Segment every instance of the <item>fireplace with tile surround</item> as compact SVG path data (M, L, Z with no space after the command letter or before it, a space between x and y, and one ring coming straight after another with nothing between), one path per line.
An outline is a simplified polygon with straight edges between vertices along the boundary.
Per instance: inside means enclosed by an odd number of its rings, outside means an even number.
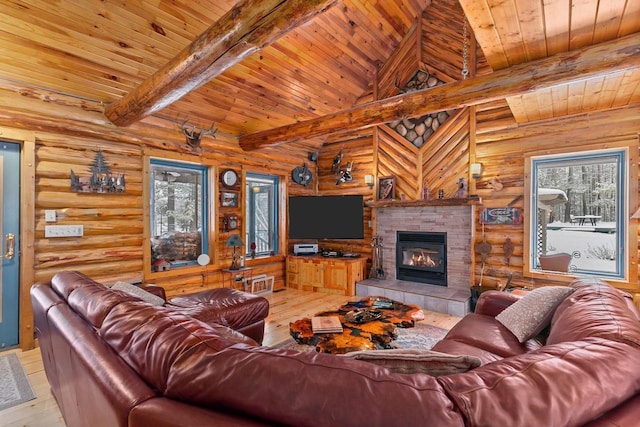
M441 286L447 286L447 250L446 246L447 232L432 232L398 231L396 241L396 276L397 280L405 280L418 282Z
M474 204L479 203L470 199L468 203L455 204L450 201L402 201L376 206L376 233L382 240L383 261L382 266L386 275L384 279L378 278L366 279L356 284L356 296L374 296L379 295L407 303L416 304L427 310L463 317L469 310L472 263L471 257L473 253L472 242L473 220L475 216ZM427 283L418 281L414 278L398 278L397 257L398 232L421 233L446 233L446 240L443 249L446 260L446 267L442 266L446 274L445 284L436 285L431 280ZM414 257L420 263L435 263L433 254L429 255L430 260L420 254L407 256Z

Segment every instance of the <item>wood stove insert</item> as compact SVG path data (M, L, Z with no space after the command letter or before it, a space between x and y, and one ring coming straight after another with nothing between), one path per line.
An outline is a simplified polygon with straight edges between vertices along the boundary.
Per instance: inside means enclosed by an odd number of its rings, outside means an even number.
M447 251L446 246L447 236L447 232L417 232L397 231L396 252L396 278L399 280L404 280L424 283L442 286L447 286L447 261L446 257Z

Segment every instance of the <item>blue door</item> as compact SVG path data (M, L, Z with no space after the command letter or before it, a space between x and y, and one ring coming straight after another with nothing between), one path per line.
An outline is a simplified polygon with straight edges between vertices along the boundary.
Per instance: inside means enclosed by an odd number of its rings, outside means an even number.
M19 236L20 200L20 145L0 141L0 235L2 239L0 253L2 257L0 276L0 349L18 345L19 341Z

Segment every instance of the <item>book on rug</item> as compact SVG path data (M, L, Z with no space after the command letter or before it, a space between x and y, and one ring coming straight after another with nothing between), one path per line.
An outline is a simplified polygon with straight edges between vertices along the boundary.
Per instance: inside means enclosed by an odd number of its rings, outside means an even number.
M343 332L343 328L338 316L314 316L311 320L312 325L312 329L314 333L339 333Z

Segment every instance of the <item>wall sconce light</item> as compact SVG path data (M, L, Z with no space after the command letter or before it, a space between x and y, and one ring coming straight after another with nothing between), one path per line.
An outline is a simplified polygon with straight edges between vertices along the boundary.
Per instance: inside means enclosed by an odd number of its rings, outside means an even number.
M640 206L636 211L630 218L631 219L636 220L640 220Z
M470 166L470 170L472 178L475 179L479 179L482 175L482 164L480 163L472 163Z
M373 187L374 183L374 179L373 175L369 174L367 174L364 176L364 180L367 186L371 187L369 188Z

